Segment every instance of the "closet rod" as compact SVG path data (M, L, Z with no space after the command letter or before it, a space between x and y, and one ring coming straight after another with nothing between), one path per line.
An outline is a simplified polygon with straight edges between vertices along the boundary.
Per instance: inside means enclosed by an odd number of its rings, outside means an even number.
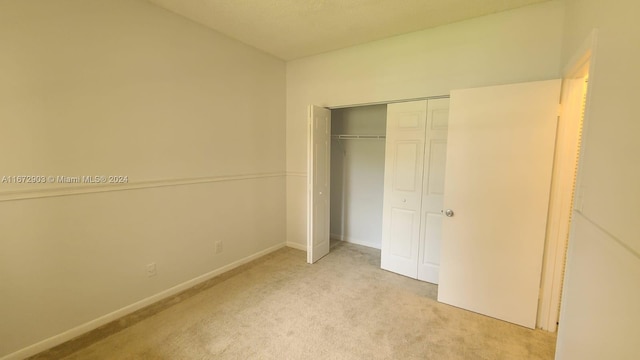
M384 139L387 137L384 135L357 135L345 134L341 134L339 135L332 135L331 138L334 139L348 140L351 139Z

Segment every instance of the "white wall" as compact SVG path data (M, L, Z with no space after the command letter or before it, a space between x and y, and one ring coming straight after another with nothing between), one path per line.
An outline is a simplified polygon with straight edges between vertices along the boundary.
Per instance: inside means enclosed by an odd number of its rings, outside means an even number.
M637 113L637 85L640 81L640 27L637 20L640 4L633 0L622 0L611 3L595 0L567 0L563 60L566 65L572 56L577 53L593 28L598 30L593 72L589 82L589 99L584 138L583 158L579 170L576 210L572 227L557 346L557 359L640 359L640 348L637 342L640 335L640 231L637 224L640 216L640 168L637 163L640 153L640 124Z
M331 220L330 229L332 237L338 239L376 248L381 248L382 226L382 213L384 182L385 140L381 139L365 139L341 140L333 139L331 146ZM386 131L386 105L373 105L332 110L332 134L380 135L384 135Z
M564 8L562 2L552 1L536 5L387 39L294 61L287 64L287 243L302 248L306 246L306 151L307 105L331 106L371 103L448 94L451 89L559 78L561 42Z
M163 291L167 294L189 281L285 244L285 63L141 0L10 0L0 3L0 175L128 175L128 191L97 192L99 186L72 184L16 185L0 182L0 357L14 352L15 357L27 356L141 306ZM158 275L148 279L145 264L156 262ZM223 253L214 255L214 242L223 241ZM16 352L40 341L44 343Z

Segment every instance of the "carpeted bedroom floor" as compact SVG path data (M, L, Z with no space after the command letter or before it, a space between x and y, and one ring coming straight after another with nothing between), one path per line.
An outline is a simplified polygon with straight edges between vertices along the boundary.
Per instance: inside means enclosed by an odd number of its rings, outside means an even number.
M380 254L378 250L337 241L333 243L330 254L313 265L306 264L304 251L285 248L245 266L243 270L181 302L70 355L65 359L439 359L554 359L555 335L539 330L534 331L436 302L437 286L403 277L380 269Z

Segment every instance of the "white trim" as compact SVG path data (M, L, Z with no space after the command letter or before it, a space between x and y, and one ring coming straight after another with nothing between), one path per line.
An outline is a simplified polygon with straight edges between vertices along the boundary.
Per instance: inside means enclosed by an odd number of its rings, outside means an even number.
M307 249L306 245L293 242L286 242L286 246L291 248L300 250L304 251L308 250Z
M217 276L284 247L286 243L281 243L243 258L217 269L187 281L151 296L78 326L12 353L4 356L0 360L16 360L35 355L41 352L63 343L97 328L159 301L188 289Z
M292 172L287 172L286 175L288 176L303 177L307 177L307 173L305 172L296 172L290 171Z
M559 311L560 307L566 255L566 237L549 236L546 240L545 249L545 261L541 278L540 297L538 309L538 315L536 327L553 332L557 332L557 323L560 317ZM589 87L592 87L594 66L596 57L598 30L594 28L581 45L563 68L563 80L581 77L588 75L590 83ZM580 171L585 152L585 141L588 127L589 105L589 98L592 92L588 90L586 105L582 122L582 142L580 146L578 161L578 174ZM574 191L574 210L581 210L581 202L580 179L579 175ZM589 64L585 74L579 72L585 69L585 64Z
M94 185L71 185L68 187L61 187L33 190L15 190L0 192L0 202L19 200L33 199L64 196L119 191L143 189L162 187L190 185L207 183L231 181L277 177L282 177L287 174L284 172L276 172L272 173L264 173L242 174L222 176L195 178L168 179L148 181L132 182L124 184Z
M564 78L573 76L578 75L577 72L589 61L593 64L593 56L597 45L598 33L598 29L593 29L590 33L585 39L579 49L577 49L566 64L563 69L562 74Z
M575 64L568 63L565 69L566 73L563 73L564 77L575 76L583 68L588 60L590 66L586 69L587 73L582 75L588 75L589 81L588 88L593 89L594 80L594 70L596 66L597 58L596 54L598 42L598 29L593 29L577 53L572 58ZM585 155L588 148L587 146L589 127L589 122L591 98L593 91L587 91L586 105L584 110L584 114L582 128L581 149L578 160L578 170L575 193L574 206L574 210L582 211L583 205L581 179L580 173L583 166ZM579 56L581 51L583 56Z
M366 103L348 104L344 105L328 106L327 108L331 110L345 108L358 107L362 106L381 105L386 105L396 103L408 102L425 100L429 100L446 98L450 98L450 95L439 95L437 96L431 96L415 98L407 99L399 99L384 101L372 102Z

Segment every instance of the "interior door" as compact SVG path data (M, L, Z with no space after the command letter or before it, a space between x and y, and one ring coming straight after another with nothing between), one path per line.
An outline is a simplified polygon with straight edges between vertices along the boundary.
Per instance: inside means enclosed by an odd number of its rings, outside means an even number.
M452 211L444 220L438 301L531 328L535 328L552 167L560 88L560 80L538 82L451 91L444 206Z
M420 243L417 279L437 284L439 283L440 250L442 237L443 207L448 122L449 110L449 98L443 99L429 99L427 106L427 115L424 162L424 174L422 196Z
M330 225L330 162L331 122L331 113L329 109L311 105L309 109L308 189L307 250L307 263L313 263L329 253L330 243L330 237L329 233Z
M422 194L423 162L427 105L427 100L389 104L387 108L387 125L385 155L385 162L383 206L383 219L381 261L381 268L414 278L417 276L419 243L420 233L420 214Z

